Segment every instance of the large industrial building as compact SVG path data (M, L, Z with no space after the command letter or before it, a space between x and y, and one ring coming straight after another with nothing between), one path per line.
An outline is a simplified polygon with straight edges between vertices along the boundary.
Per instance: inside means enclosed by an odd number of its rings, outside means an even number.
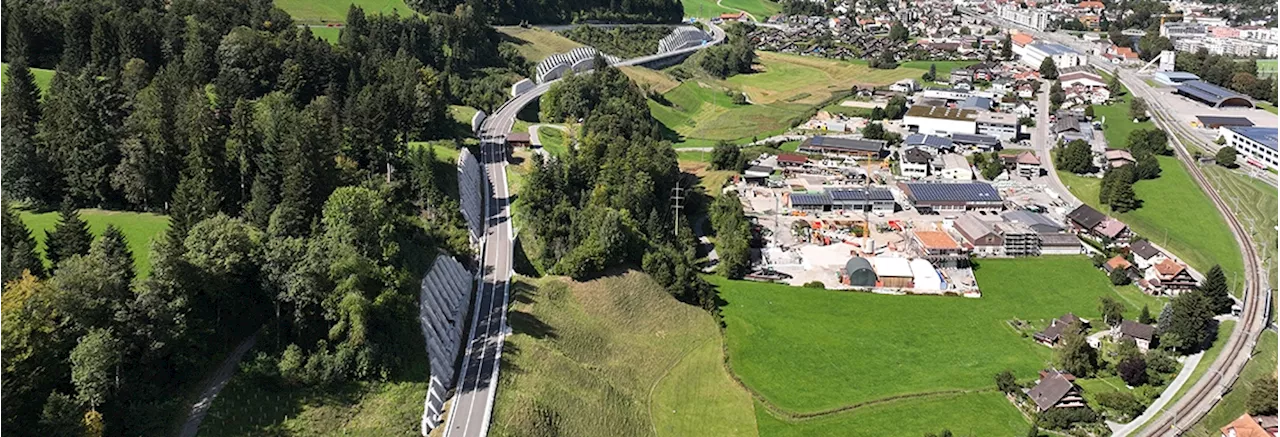
M876 187L868 188L829 188L821 192L797 193L790 194L788 202L792 209L804 211L819 212L827 212L835 210L877 212L891 213L895 211L896 205L893 195L888 189Z
M1249 127L1220 127L1218 131L1225 141L1225 145L1235 148L1240 155L1250 164L1262 168L1279 169L1278 164L1280 160L1277 155L1277 128Z
M1177 93L1215 108L1224 107L1243 107L1254 108L1253 102L1247 97L1234 91L1203 81L1194 80L1182 82L1178 85L1176 91Z
M963 109L934 106L915 105L908 110L903 119L903 125L912 132L935 135L946 135L956 133L972 134L976 132L977 128L978 111L969 109Z
M1052 58L1056 67L1060 69L1088 65L1087 56L1064 45L1046 42L1036 42L1027 45L1022 48L1020 53L1022 62L1034 68L1039 68L1046 58Z
M881 140L857 139L817 136L807 139L798 146L798 152L833 155L850 156L863 159L878 159L882 157L885 151L886 142Z
M1003 209L1003 201L997 190L989 184L980 182L952 183L938 183L907 182L898 184L906 195L912 206L924 213L948 213L983 210L996 212Z

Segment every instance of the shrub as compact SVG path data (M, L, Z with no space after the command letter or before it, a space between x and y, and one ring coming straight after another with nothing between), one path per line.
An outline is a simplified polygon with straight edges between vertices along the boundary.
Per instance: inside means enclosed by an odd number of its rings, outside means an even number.
M1132 356L1121 361L1117 366L1117 371L1119 375L1128 385L1136 387L1147 383L1147 364L1144 358L1140 356Z
M1142 413L1145 407L1133 394L1126 392L1108 392L1097 395L1097 401L1101 406L1109 409L1127 418L1136 416Z
M808 288L821 289L825 289L824 283L820 281L811 281L804 284L803 283L803 287Z
M1080 408L1055 408L1039 413L1037 417L1040 425L1044 428L1062 430L1070 429L1074 424L1086 424L1096 422L1099 418L1094 411L1087 407Z

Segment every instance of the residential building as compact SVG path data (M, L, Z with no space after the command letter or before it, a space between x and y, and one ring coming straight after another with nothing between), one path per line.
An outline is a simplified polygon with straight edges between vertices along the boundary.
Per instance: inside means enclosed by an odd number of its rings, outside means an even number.
M930 164L933 158L931 154L916 147L911 147L899 152L899 168L901 176L916 179L926 178L929 174Z
M1105 262L1102 266L1103 271L1107 272L1109 275L1119 271L1132 279L1141 279L1140 274L1134 266L1121 255L1116 255Z
M889 86L890 91L906 94L910 94L920 90L921 86L920 82L914 79L908 78L897 81Z
M944 135L955 133L966 133L971 134L976 132L976 121L978 112L974 110L942 107L914 105L908 110L903 120L903 125L911 132L926 134Z
M1123 320L1119 325L1111 328L1110 334L1114 341L1119 341L1130 340L1134 341L1140 351L1147 352L1155 338L1155 327L1139 323L1129 320Z
M999 18L1010 21L1016 24L1031 28L1040 31L1044 31L1052 20L1052 17L1049 11L1038 9L1021 9L1015 6L1001 7L997 12Z
M1042 168L1040 159L1034 154L1028 151L1023 151L1017 155L1015 160L1016 164L1016 170L1017 174L1025 178L1038 177L1041 173Z
M1038 412L1043 412L1055 408L1078 408L1087 406L1078 386L1074 384L1074 376L1055 370L1047 372L1042 372L1041 378L1033 388L1029 389L1026 393L1035 404Z
M936 257L965 256L965 249L958 244L950 235L943 231L927 230L913 230L911 234L910 244L914 245L917 251L927 257Z
M1127 225L1120 221L1103 214L1083 203L1067 215L1067 220L1072 231L1083 235L1087 235L1111 245L1126 242L1131 235Z
M1032 229L1027 225L1016 222L996 222L991 225L1001 237L1003 241L1003 255L1012 257L1031 256L1039 256L1041 243L1039 234Z
M1032 335L1037 342L1050 347L1055 347L1061 340L1064 335L1068 332L1066 329L1074 323L1078 323L1084 328L1088 328L1088 322L1076 316L1072 313L1068 313L1051 321L1051 324L1042 331Z
M976 129L977 134L988 135L1007 141L1014 141L1020 136L1020 128L1019 119L1017 115L1009 113L1002 113L985 111L979 113L976 122Z
M1276 434L1274 430L1269 430L1263 426L1261 421L1248 414L1244 414L1239 417L1224 427L1220 428L1221 437L1275 437Z
M1117 168L1126 165L1136 164L1136 160L1128 150L1120 149L1107 149L1103 155L1103 159L1109 164L1111 168Z
M904 192L912 206L924 213L952 213L982 210L986 211L997 212L1003 209L1003 200L995 189L990 184L979 182L951 183L904 182L897 185Z
M1260 168L1268 168L1274 170L1280 168L1280 158L1277 154L1277 136L1278 130L1274 128L1254 127L1233 127L1219 127L1219 134L1225 141L1225 145L1235 148L1245 162Z
M1146 270L1167 257L1164 254L1147 240L1139 240L1130 244L1129 249L1139 269Z
M807 139L799 145L798 151L802 153L809 153L855 157L859 159L880 159L884 153L886 142L881 140L856 139L815 136Z
M1144 279L1152 291L1173 295L1194 289L1198 286L1198 282L1190 273L1186 266L1166 257L1147 270Z

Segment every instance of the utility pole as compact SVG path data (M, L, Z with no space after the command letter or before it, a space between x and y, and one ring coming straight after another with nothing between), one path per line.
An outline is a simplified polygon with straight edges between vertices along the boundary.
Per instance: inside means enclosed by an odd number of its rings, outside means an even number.
M683 194L683 188L679 186L679 182L677 182L677 186L672 189L672 194L671 199L674 219L673 236L678 238L679 222L680 214L683 207L680 202L684 199Z

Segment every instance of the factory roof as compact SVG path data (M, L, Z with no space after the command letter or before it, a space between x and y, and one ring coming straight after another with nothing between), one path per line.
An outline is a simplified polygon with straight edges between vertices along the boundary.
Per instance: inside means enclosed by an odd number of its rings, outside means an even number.
M819 136L815 136L805 140L800 147L811 147L836 149L854 151L879 152L883 150L886 142L881 140L855 139Z
M969 144L994 146L999 144L999 139L992 136L976 134L952 134L951 139L954 143Z
M1179 84L1177 88L1177 92L1203 101L1216 107L1229 102L1237 104L1243 103L1248 106L1253 107L1252 101L1243 95L1222 87L1206 82L1198 80L1189 80Z
M952 146L952 140L945 137L917 133L908 135L904 143L909 146L925 146L937 148L949 147Z
M1273 150L1277 150L1277 128L1249 127L1230 127L1229 130L1265 146Z
M929 202L933 201L972 202L1002 202L1001 198L998 192L989 184L978 182L956 183L908 183L901 184L908 195L913 201Z
M797 206L828 205L832 203L831 197L825 193L795 193L790 195L790 202L793 207Z
M1077 51L1061 44L1044 42L1034 43L1029 45L1029 47L1037 50L1049 56L1055 56L1065 54L1080 54Z
M873 187L871 188L830 188L826 189L826 194L833 200L858 200L891 201L894 199L892 194L889 190L884 188Z
M939 119L943 119L964 121L977 119L977 111L970 109L961 109L933 106L927 106L915 105L910 108L905 116Z

